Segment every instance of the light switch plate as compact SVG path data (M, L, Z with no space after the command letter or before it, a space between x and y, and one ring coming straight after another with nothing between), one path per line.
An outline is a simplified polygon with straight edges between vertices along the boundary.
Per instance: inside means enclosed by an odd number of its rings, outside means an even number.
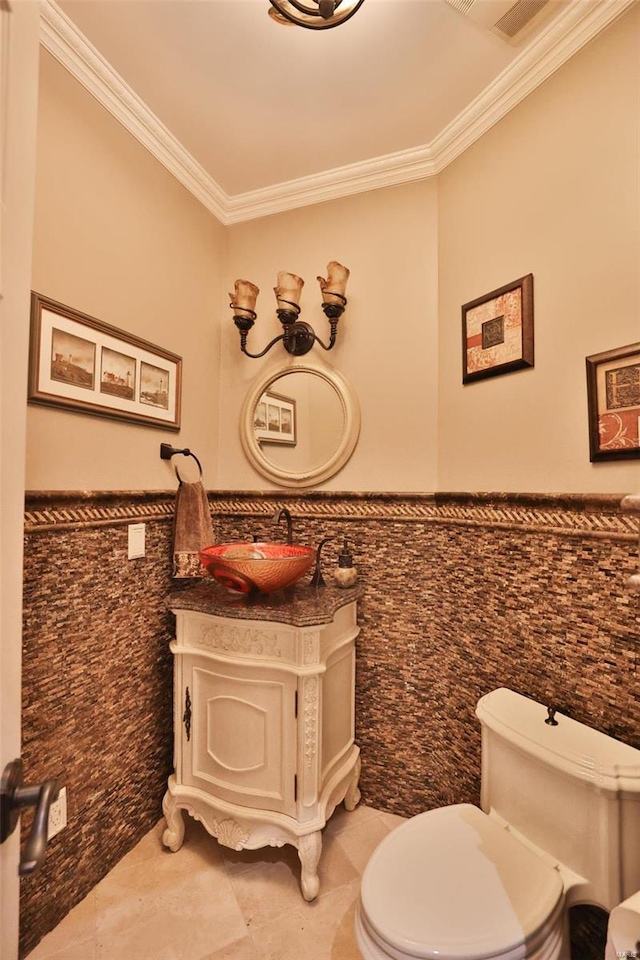
M146 552L145 547L145 523L128 524L128 559L130 560L144 557Z

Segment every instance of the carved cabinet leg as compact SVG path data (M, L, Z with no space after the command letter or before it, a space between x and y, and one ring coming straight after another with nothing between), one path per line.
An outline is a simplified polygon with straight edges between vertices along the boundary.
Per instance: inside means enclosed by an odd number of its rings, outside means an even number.
M361 769L361 761L359 755L354 768L352 779L349 784L344 801L344 805L347 811L353 811L358 804L361 798L361 793L358 787L359 778Z
M184 838L185 829L182 810L177 806L175 801L168 790L163 799L162 807L167 826L162 836L162 843L174 852L181 848Z
M322 848L322 837L321 830L298 838L298 853L302 868L301 875L301 887L304 898L308 901L315 899L319 891L319 881L317 870Z

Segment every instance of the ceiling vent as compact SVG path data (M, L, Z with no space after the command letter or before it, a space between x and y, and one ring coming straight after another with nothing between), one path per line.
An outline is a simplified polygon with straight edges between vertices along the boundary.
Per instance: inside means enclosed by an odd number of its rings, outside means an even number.
M520 40L534 20L538 23L541 18L537 16L547 7L549 13L553 9L557 10L567 4L556 0L497 0L446 0L452 7L508 43L514 43Z

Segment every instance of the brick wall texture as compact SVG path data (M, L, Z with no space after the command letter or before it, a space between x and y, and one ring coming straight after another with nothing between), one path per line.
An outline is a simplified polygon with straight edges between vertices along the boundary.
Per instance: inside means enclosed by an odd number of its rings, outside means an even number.
M294 517L294 541L315 545L326 536L334 537L323 549L325 577L334 565L344 536L350 541L363 592L357 653L356 738L362 750L361 791L365 804L407 816L447 803L479 802L480 736L474 709L480 695L504 685L640 748L640 681L639 677L640 595L629 590L626 580L638 570L638 518L621 510L619 497L440 494L436 495L210 493L215 540L284 539L271 517L280 506L288 506ZM42 872L23 882L21 904L21 955L26 955L161 817L161 801L172 766L172 617L164 605L171 581L173 493L40 493L27 494L25 521L23 684L23 757L28 783L57 775L68 789L69 826L51 842ZM602 919L587 912L578 925L589 932L573 951L577 960L602 957ZM146 522L146 558L127 561L127 522Z

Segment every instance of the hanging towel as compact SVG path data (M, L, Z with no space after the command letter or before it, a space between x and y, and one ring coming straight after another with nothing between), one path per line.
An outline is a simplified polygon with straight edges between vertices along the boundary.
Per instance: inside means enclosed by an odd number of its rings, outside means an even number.
M200 562L199 553L201 549L214 543L214 537L209 504L205 490L201 480L194 482L180 482L177 493L174 517L173 578L207 577L207 572Z

